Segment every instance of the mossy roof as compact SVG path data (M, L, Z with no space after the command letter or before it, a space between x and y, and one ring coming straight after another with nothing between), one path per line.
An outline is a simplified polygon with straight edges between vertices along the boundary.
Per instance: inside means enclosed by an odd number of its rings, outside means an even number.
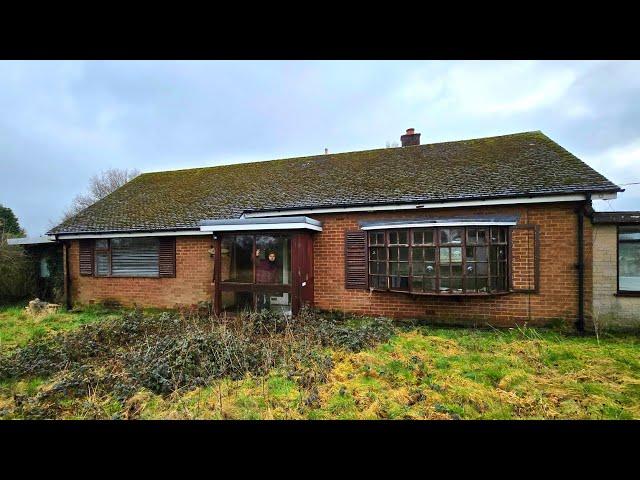
M340 206L354 206L399 203L430 202L585 192L620 191L617 186L539 131L493 137L404 147L341 153L142 174L111 194L53 229L49 233L109 232L189 229L197 228L203 219L238 218L243 212Z

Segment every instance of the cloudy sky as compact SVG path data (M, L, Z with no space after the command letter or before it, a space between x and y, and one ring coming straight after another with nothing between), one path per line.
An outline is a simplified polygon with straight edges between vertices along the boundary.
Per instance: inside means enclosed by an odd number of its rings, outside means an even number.
M0 62L0 204L11 207L30 236L42 234L57 221L74 196L84 191L91 176L110 167L136 168L144 172L298 156L347 151L385 147L388 142L396 142L407 127L415 127L426 143L540 130L619 185L640 182L640 62L606 61L516 61L437 61L340 61L332 62L272 61L60 62ZM597 202L597 210L640 209L640 185L627 185L616 201Z

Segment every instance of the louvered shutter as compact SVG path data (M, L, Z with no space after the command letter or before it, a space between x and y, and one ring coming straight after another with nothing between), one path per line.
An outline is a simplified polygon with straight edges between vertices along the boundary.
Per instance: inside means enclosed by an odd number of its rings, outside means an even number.
M509 228L510 239L509 244L510 272L510 290L514 292L531 293L537 293L539 290L539 259L540 261L539 229L539 225L517 225Z
M368 286L368 271L367 266L366 235L366 231L348 231L345 236L345 287L348 289L366 289Z
M159 277L176 277L176 260L175 241L175 237L160 237L159 254Z
M89 276L93 275L94 256L93 253L94 240L88 239L84 240L79 240L79 265L80 275L85 276Z

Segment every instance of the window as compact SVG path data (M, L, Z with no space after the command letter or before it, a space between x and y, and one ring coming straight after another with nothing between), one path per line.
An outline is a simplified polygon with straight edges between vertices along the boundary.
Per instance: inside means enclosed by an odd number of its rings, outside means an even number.
M378 231L369 231L368 239L369 286L375 289L405 291L421 294L485 294L508 291L507 227L499 226L479 227L452 227L424 228Z
M636 292L640 293L640 226L620 226L618 229L618 292Z
M283 313L291 313L291 266L290 237L286 235L253 234L228 234L221 238L221 308L225 311L261 310L266 309Z
M94 246L95 258L95 276L146 277L159 277L159 239L153 237L127 238L97 239Z

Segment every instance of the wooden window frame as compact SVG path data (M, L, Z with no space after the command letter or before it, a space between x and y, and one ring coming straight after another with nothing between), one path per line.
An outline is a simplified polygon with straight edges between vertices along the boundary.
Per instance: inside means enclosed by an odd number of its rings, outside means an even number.
M222 242L225 237L246 236L252 237L252 259L253 281L249 283L245 282L238 282L222 280L221 269L222 259L221 255L216 255L215 277L220 280L215 282L216 288L215 297L217 301L216 310L218 313L222 313L221 304L221 298L222 292L235 292L239 291L250 292L252 295L252 308L256 310L256 293L267 292L280 292L287 293L291 296L292 310L293 312L294 292L293 286L295 274L293 266L293 248L294 234L280 231L265 231L255 232L225 232L218 236L216 253L221 252ZM256 238L260 236L272 236L287 237L289 240L289 264L291 269L291 273L288 284L262 283L256 283L256 263L255 259L256 245Z
M158 243L158 275L113 275L112 262L113 264L112 253L111 238L101 239L95 239L93 243L93 275L98 278L160 278L164 277L160 273L160 240L155 237L148 237L150 238L157 239ZM98 263L96 259L98 254L107 254L108 262L108 274L98 274ZM97 243L98 240L104 240L108 243L106 248L98 248ZM174 271L175 269L175 260L174 262Z
M367 230L366 240L367 258L367 284L370 290L406 293L413 295L450 297L461 296L492 296L503 295L511 293L510 284L511 258L510 237L509 227L500 225L471 225L467 226L424 227L393 229ZM408 286L406 290L391 287L390 248L408 247ZM435 254L434 262L435 271L432 277L423 274L419 275L413 275L413 257L415 248L434 248ZM441 276L441 248L461 248L461 276L451 276L451 269L448 276ZM384 247L386 254L386 288L371 285L371 277L379 277L384 275L371 273L371 263L380 262L371 260L370 249ZM476 254L476 250L479 246L487 248L487 257L486 262L473 261L474 264L487 263L487 273L479 277L475 270L473 277L468 277L466 252L468 246L474 247L474 259ZM496 260L496 264L503 264L504 271L503 275L492 274L492 247L504 246L504 260ZM488 236L484 245L473 244L467 245L468 230L487 230ZM467 278L485 278L488 292L467 291ZM459 244L449 242L441 243L441 230L457 230L461 230L461 240ZM433 243L415 243L413 234L417 231L433 231ZM442 278L461 280L461 289L444 291L440 290ZM407 232L407 244L390 244L390 232ZM384 245L370 244L370 235L384 233ZM424 278L433 279L434 285L434 291L424 291ZM421 277L422 292L413 289L413 279ZM498 229L498 242L492 242L492 229ZM491 290L491 284L495 277L496 290ZM451 268L451 250L449 250L449 268ZM502 230L504 241L500 240ZM400 277L403 275L394 275Z
M619 237L620 233L620 225L616 225L616 292L615 296L628 297L640 297L640 291L630 290L620 290L620 256L619 247L620 241ZM625 226L635 226L633 225L622 225ZM640 241L637 242L640 243Z

